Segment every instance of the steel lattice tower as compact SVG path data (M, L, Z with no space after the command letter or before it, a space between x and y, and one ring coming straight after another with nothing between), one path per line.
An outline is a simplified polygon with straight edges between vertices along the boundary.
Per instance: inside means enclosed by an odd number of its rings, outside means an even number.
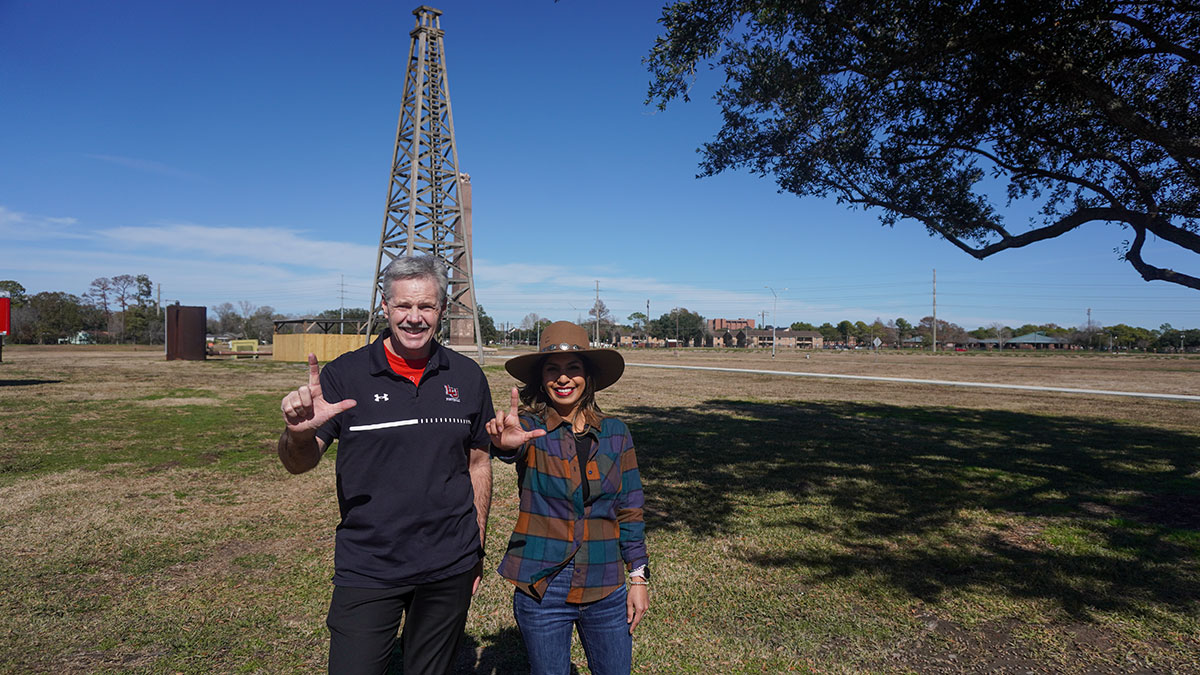
M445 57L444 32L440 27L441 10L422 5L413 11L416 19L411 42L388 190L387 206L382 226L371 303L372 313L367 335L368 342L377 323L387 323L378 308L383 295L382 270L398 256L424 253L434 255L445 263L450 274L446 317L449 325L449 344L475 344L482 364L483 348L472 278L470 177L459 172Z

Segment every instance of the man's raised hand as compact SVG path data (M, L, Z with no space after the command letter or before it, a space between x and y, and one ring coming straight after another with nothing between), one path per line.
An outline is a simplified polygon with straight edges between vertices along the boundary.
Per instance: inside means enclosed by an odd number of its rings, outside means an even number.
M518 390L514 387L511 391L510 409L506 414L504 410L498 410L495 419L487 421L486 426L492 445L505 450L515 450L532 439L546 435L546 429L535 429L531 431L525 431L521 426L518 414L518 410L520 403Z
M356 405L356 400L346 399L334 404L326 402L321 392L318 361L315 354L309 353L308 358L308 384L300 387L283 398L281 408L288 431L296 433L313 433L328 420Z

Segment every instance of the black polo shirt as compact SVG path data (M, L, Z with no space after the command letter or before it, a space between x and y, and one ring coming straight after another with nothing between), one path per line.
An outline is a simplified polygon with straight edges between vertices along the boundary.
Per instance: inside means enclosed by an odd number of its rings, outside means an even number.
M485 423L495 415L487 380L479 366L468 358L435 343L419 386L391 371L385 352L386 335L369 345L334 359L319 374L323 396L329 403L354 398L358 405L324 424L316 434L328 446L337 438L336 478L341 520L336 532L334 584L348 587L384 588L435 581L468 571L482 555L468 466L469 449L489 447Z

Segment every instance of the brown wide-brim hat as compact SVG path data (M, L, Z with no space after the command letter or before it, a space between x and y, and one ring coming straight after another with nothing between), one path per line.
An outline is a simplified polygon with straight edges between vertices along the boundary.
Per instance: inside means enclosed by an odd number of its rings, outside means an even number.
M623 373L625 363L620 353L610 348L594 348L590 346L588 333L586 329L570 322L560 321L549 325L541 332L538 352L514 357L505 362L505 368L513 377L525 384L540 385L542 361L548 356L560 353L580 354L588 363L595 390L601 390L617 382Z

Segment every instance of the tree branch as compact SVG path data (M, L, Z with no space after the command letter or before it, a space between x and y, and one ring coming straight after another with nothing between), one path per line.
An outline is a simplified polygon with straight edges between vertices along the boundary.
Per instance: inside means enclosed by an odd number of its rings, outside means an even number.
M1129 250L1124 255L1125 259L1133 266L1146 281L1161 280L1195 289L1200 290L1200 278L1171 270L1157 267L1146 263L1141 256L1141 251L1145 241L1146 229L1140 226L1134 226L1135 232L1135 238Z
M1170 41L1148 24L1136 18L1124 14L1112 13L1100 17L1128 26L1136 31L1155 45L1158 53L1168 53L1180 57L1194 66L1200 66L1200 53L1183 45Z
M1195 253L1200 253L1200 235L1177 226L1172 225L1161 219L1153 218L1144 224L1145 229L1163 239Z
M900 205L864 195L851 201L864 205L883 208L920 222L971 256L981 260L1001 251L1022 247L1059 236L1089 222L1100 221L1128 222L1133 214L1124 209L1101 207L1081 209L1065 216L1051 225L1034 229L1019 235L1003 235L1000 241L978 247L971 246L934 218L905 208ZM990 225L982 222L979 226L994 230Z

